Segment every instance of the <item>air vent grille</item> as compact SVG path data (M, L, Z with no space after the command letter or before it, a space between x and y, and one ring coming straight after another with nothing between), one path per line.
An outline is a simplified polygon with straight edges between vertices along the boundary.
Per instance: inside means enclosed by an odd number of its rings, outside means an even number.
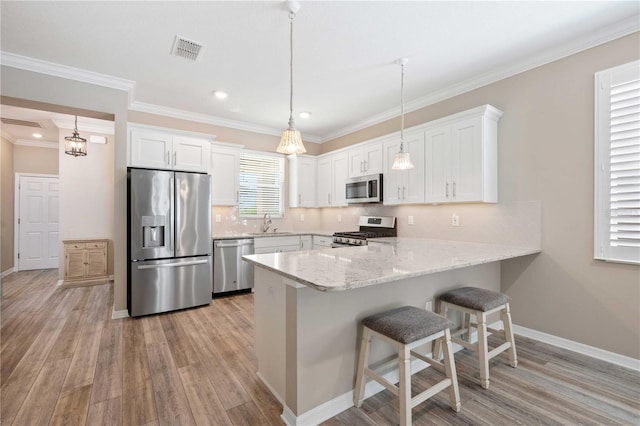
M9 125L15 125L36 128L45 128L38 122L37 122L15 119L2 117L0 120L2 124Z
M172 50L172 55L184 58L189 60L196 61L199 59L204 49L204 45L200 43L186 38L178 35L176 36Z

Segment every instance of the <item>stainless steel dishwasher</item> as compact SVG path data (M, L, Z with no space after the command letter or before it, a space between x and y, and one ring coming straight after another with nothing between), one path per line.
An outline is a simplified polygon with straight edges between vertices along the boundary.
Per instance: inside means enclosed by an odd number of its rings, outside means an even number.
M236 240L214 240L213 261L213 293L215 295L249 289L253 287L254 274L252 265L242 260L243 255L254 254L254 239L238 239Z

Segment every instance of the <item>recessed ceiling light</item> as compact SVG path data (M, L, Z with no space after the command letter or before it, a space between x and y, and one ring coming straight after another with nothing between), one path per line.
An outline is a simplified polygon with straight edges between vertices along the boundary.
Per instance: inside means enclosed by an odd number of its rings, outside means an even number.
M44 136L40 133L34 133L31 135L35 138L41 138Z
M309 119L312 114L309 112L302 112L299 114L300 118L305 119Z
M223 91L218 90L213 92L214 96L219 99L225 99L229 96L228 95L227 93Z

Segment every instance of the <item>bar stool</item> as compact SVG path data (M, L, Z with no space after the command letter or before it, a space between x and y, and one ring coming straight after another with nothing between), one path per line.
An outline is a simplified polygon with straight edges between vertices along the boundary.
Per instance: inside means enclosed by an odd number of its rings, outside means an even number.
M510 298L505 294L489 290L472 287L464 287L444 293L440 297L440 314L446 318L449 309L459 311L464 314L463 326L459 329L452 332L451 338L453 342L478 353L480 381L481 386L486 390L489 386L489 360L508 349L510 364L514 369L517 365L517 358L515 342L512 327L509 303ZM503 324L504 330L498 330L486 326L487 316L499 311ZM487 331L500 335L505 339L505 343L489 351L487 340ZM471 327L477 327L478 339L476 344L470 343L471 333ZM433 354L437 359L440 355L439 342L435 342ZM476 316L476 325L470 322L470 315Z
M454 357L452 353L449 329L452 323L438 314L414 307L405 306L369 316L361 321L364 327L361 343L354 396L354 404L357 408L362 406L366 376L370 377L384 386L399 398L400 420L400 425L410 425L412 417L411 409L444 389L449 388L449 396L451 407L457 413L461 408ZM399 385L395 386L369 367L369 355L372 336L398 349L399 373ZM411 355L430 364L446 374L446 378L417 395L411 398ZM435 340L444 340L444 362L440 362L413 351L416 347Z

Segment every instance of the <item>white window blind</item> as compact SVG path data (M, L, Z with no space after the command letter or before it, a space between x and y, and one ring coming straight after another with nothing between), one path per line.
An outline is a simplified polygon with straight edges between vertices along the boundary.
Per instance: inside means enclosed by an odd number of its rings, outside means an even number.
M595 258L619 262L640 263L640 60L622 66L596 73L595 144Z
M241 217L262 217L267 213L274 217L279 217L283 215L283 196L284 162L283 158L264 154L250 153L240 154L239 211Z

